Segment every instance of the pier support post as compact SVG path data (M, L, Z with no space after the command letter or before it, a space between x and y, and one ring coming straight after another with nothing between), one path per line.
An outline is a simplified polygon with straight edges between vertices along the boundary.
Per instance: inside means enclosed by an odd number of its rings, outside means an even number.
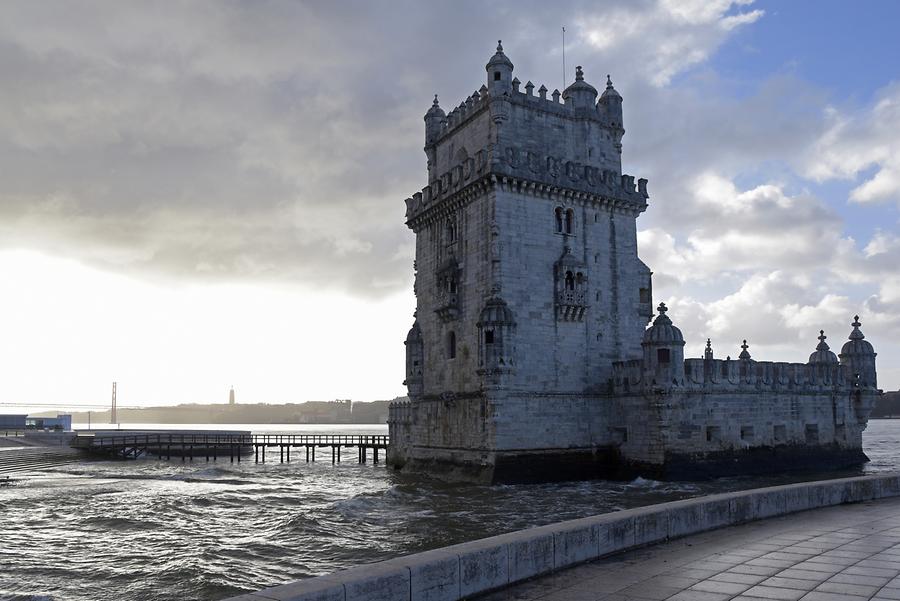
M290 459L291 445L287 446L287 452L286 450L287 456L287 462L290 463Z
M254 445L255 459L255 463L259 463L259 447L256 445Z
M379 450L377 446L373 447L373 463L376 464L378 463L378 450Z
M279 446L280 450L280 463L284 463L284 445L281 445Z

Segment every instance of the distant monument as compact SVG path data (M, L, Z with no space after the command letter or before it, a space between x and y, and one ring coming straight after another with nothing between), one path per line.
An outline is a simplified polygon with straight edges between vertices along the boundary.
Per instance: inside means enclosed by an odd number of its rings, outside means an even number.
M235 392L233 386L232 386L229 393L229 399L228 404L230 405L234 405L235 403Z
M451 478L488 482L566 479L644 474L657 477L688 477L809 467L833 468L864 462L860 438L877 395L875 353L863 336L858 318L839 358L830 351L823 332L807 364L754 361L745 340L738 360L715 359L709 339L703 358L683 359L684 338L660 302L655 317L650 270L637 256L636 218L648 207L647 181L622 174L623 100L608 76L602 95L585 80L581 66L576 68L575 81L560 94L513 77L513 65L500 44L486 65L487 83L446 114L436 98L424 117L428 186L406 200L406 224L416 233L415 290L417 301L415 320L406 339L408 402L394 402L389 410L390 462L396 468L425 471Z

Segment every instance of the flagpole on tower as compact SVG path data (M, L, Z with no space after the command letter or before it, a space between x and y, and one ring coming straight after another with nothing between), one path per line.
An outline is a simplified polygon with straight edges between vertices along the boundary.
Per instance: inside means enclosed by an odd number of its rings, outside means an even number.
M566 85L566 71L565 48L565 27L562 27L562 47L563 69L563 83L562 88L565 89Z

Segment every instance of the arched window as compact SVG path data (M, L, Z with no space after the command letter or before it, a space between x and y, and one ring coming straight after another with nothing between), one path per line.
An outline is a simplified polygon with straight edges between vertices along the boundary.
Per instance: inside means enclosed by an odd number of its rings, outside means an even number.
M447 239L448 243L452 243L456 241L457 233L456 229L456 225L452 221L448 221L446 227Z
M447 340L448 356L449 359L454 359L456 356L456 337L454 331L449 332Z
M565 234L572 234L574 229L574 209L567 209L565 212Z
M457 291L457 282L455 278L450 278L449 281L448 288L448 292L454 295Z
M484 335L484 341L486 345L489 345L494 343L494 331L492 330L485 330Z
M563 233L563 209L560 207L555 208L556 230L557 233Z
M576 288L580 290L583 287L584 283L584 278L583 273L579 272L576 275Z
M571 291L575 289L575 279L571 271L567 271L565 277L565 289Z

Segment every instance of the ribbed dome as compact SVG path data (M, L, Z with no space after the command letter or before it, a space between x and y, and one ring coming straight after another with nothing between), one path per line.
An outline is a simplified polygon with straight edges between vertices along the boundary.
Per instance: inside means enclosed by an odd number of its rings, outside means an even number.
M584 267L583 263L573 255L570 247L566 246L562 255L557 264L558 266L563 267Z
M487 69L499 65L506 65L511 70L514 68L513 64L508 57L503 53L502 42L498 39L498 45L495 53L488 62L486 66Z
M411 343L415 343L422 342L422 335L421 330L417 321L415 321L408 333L406 340L407 344Z
M622 99L621 95L616 91L612 84L610 76L608 74L606 88L602 95L601 94L601 99L610 97Z
M861 324L859 321L859 316L854 316L853 329L849 337L849 341L844 344L841 350L841 355L875 355L874 349L870 343L864 340L865 337L859 328Z
M643 341L646 343L661 344L684 343L683 335L679 328L675 327L672 323L671 319L666 315L667 309L664 303L660 303L658 308L659 314L655 319L652 326L644 331Z
M838 358L830 349L825 340L827 338L824 334L824 330L820 330L819 343L816 348L816 351L810 355L808 363L813 364L834 364L838 363Z
M435 95L432 106L429 109L426 114L426 117L430 117L435 116L441 119L446 116L444 110L439 106L438 97L435 93Z
M476 327L506 325L515 325L515 318L513 313L504 300L498 296L492 296L487 300L480 316Z

